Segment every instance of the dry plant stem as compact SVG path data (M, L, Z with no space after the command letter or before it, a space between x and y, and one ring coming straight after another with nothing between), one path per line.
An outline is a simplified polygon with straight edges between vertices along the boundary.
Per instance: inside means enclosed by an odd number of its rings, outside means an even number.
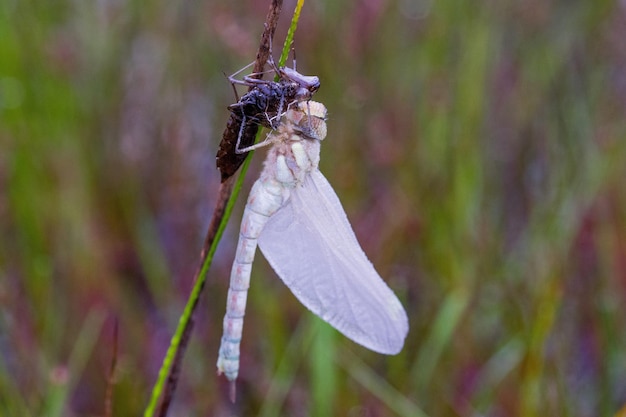
M118 349L119 321L115 318L113 333L113 352L110 366L109 373L107 380L107 386L105 398L105 417L113 417L112 400L114 381L115 372L117 363Z
M199 297L196 297L191 308L192 312L184 328L176 354L172 366L169 371L160 408L157 415L163 417L167 415L167 411L173 397L176 388L185 351L188 344L195 321L195 311L199 301ZM195 281L199 280L202 268L211 247L216 236L235 182L235 177L230 177L220 185L219 194L215 210L209 226L207 232L201 254L201 260L196 275ZM200 282L200 294L204 287L205 279Z
M166 416L176 388L185 351L189 341L195 320L195 313L199 299L199 295L193 302L189 319L185 324L180 341L173 363L169 370L162 400L157 415L162 417ZM196 273L195 282L200 281L199 291L201 294L205 282L201 274L208 254L217 234L235 183L235 177L231 176L220 185L219 195L214 213L208 229L201 254L200 264ZM282 0L272 0L266 20L265 27L255 61L254 72L260 77L269 56L269 42L273 37L282 7Z
M235 175L249 155L236 153L236 144L240 139L249 146L254 143L259 130L259 126L258 122L248 121L243 117L232 111L223 134L222 140L219 145L216 158L216 162L221 175L221 182ZM261 79L264 73L263 71L271 50L270 43L274 36L275 29L283 2L273 1L266 19L265 27L254 64L253 72L251 78ZM239 99L234 84L232 85L238 101ZM249 85L248 92L253 89L255 85Z

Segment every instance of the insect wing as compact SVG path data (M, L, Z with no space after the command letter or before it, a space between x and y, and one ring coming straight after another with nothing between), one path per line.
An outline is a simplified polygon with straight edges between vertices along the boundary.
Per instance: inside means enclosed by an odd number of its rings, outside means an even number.
M259 247L272 267L301 303L352 340L376 352L387 354L396 354L401 350L408 330L408 319L400 302L376 271L359 245L338 198L329 183L317 169L306 176L304 183L292 191L289 200L269 220L259 238Z

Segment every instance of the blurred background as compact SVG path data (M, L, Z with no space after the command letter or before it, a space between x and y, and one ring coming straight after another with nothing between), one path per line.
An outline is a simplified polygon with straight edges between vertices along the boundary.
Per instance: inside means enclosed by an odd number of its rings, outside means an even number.
M411 327L404 350L394 358L376 354L356 345L313 317L290 293L259 254L255 263L244 331L237 404L229 404L227 383L215 370L230 269L245 196L259 171L264 151L256 153L234 214L211 268L170 416L626 416L626 51L626 1L544 1L312 0L305 3L295 41L299 72L320 76L322 86L315 98L329 108L328 138L323 142L321 168L339 195L365 252L407 308ZM234 95L225 77L254 60L269 1L83 1L5 0L0 3L0 415L5 416L104 416L108 376L113 356L117 361L111 400L114 416L141 415L190 290L220 181L214 158ZM285 0L274 48L280 50L296 1Z

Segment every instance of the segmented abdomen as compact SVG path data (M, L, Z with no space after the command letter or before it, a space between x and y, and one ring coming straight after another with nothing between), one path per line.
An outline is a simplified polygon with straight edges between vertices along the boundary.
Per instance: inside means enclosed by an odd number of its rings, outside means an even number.
M224 326L217 364L218 373L224 373L227 378L232 381L237 378L239 367L239 355L245 309L250 281L250 273L256 250L258 238L269 218L281 207L284 200L284 189L275 180L267 178L257 180L250 193L243 216L235 259L232 267L227 302L227 310L224 319Z

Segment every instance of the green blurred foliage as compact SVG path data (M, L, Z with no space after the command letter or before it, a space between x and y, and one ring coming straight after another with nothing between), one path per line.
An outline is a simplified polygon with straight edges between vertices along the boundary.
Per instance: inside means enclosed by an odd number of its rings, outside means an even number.
M626 402L626 73L626 5L616 1L467 1L368 0L347 2L309 0L305 5L296 39L299 71L321 77L322 87L316 97L330 109L329 134L323 146L321 168L340 196L366 253L407 307L411 328L404 351L396 357L383 357L353 344L316 319L293 298L259 255L246 316L237 404L228 403L226 382L214 374L237 225L230 225L211 270L171 415L528 416L617 416ZM188 294L220 180L213 160L233 97L225 77L253 60L268 5L264 2L79 1L5 0L0 3L0 410L2 416L104 416L109 369L115 350L114 327L120 326L111 403L115 416L138 415L143 411L174 328ZM294 3L286 1L277 37L283 40ZM253 180L263 156L257 153L247 183Z

